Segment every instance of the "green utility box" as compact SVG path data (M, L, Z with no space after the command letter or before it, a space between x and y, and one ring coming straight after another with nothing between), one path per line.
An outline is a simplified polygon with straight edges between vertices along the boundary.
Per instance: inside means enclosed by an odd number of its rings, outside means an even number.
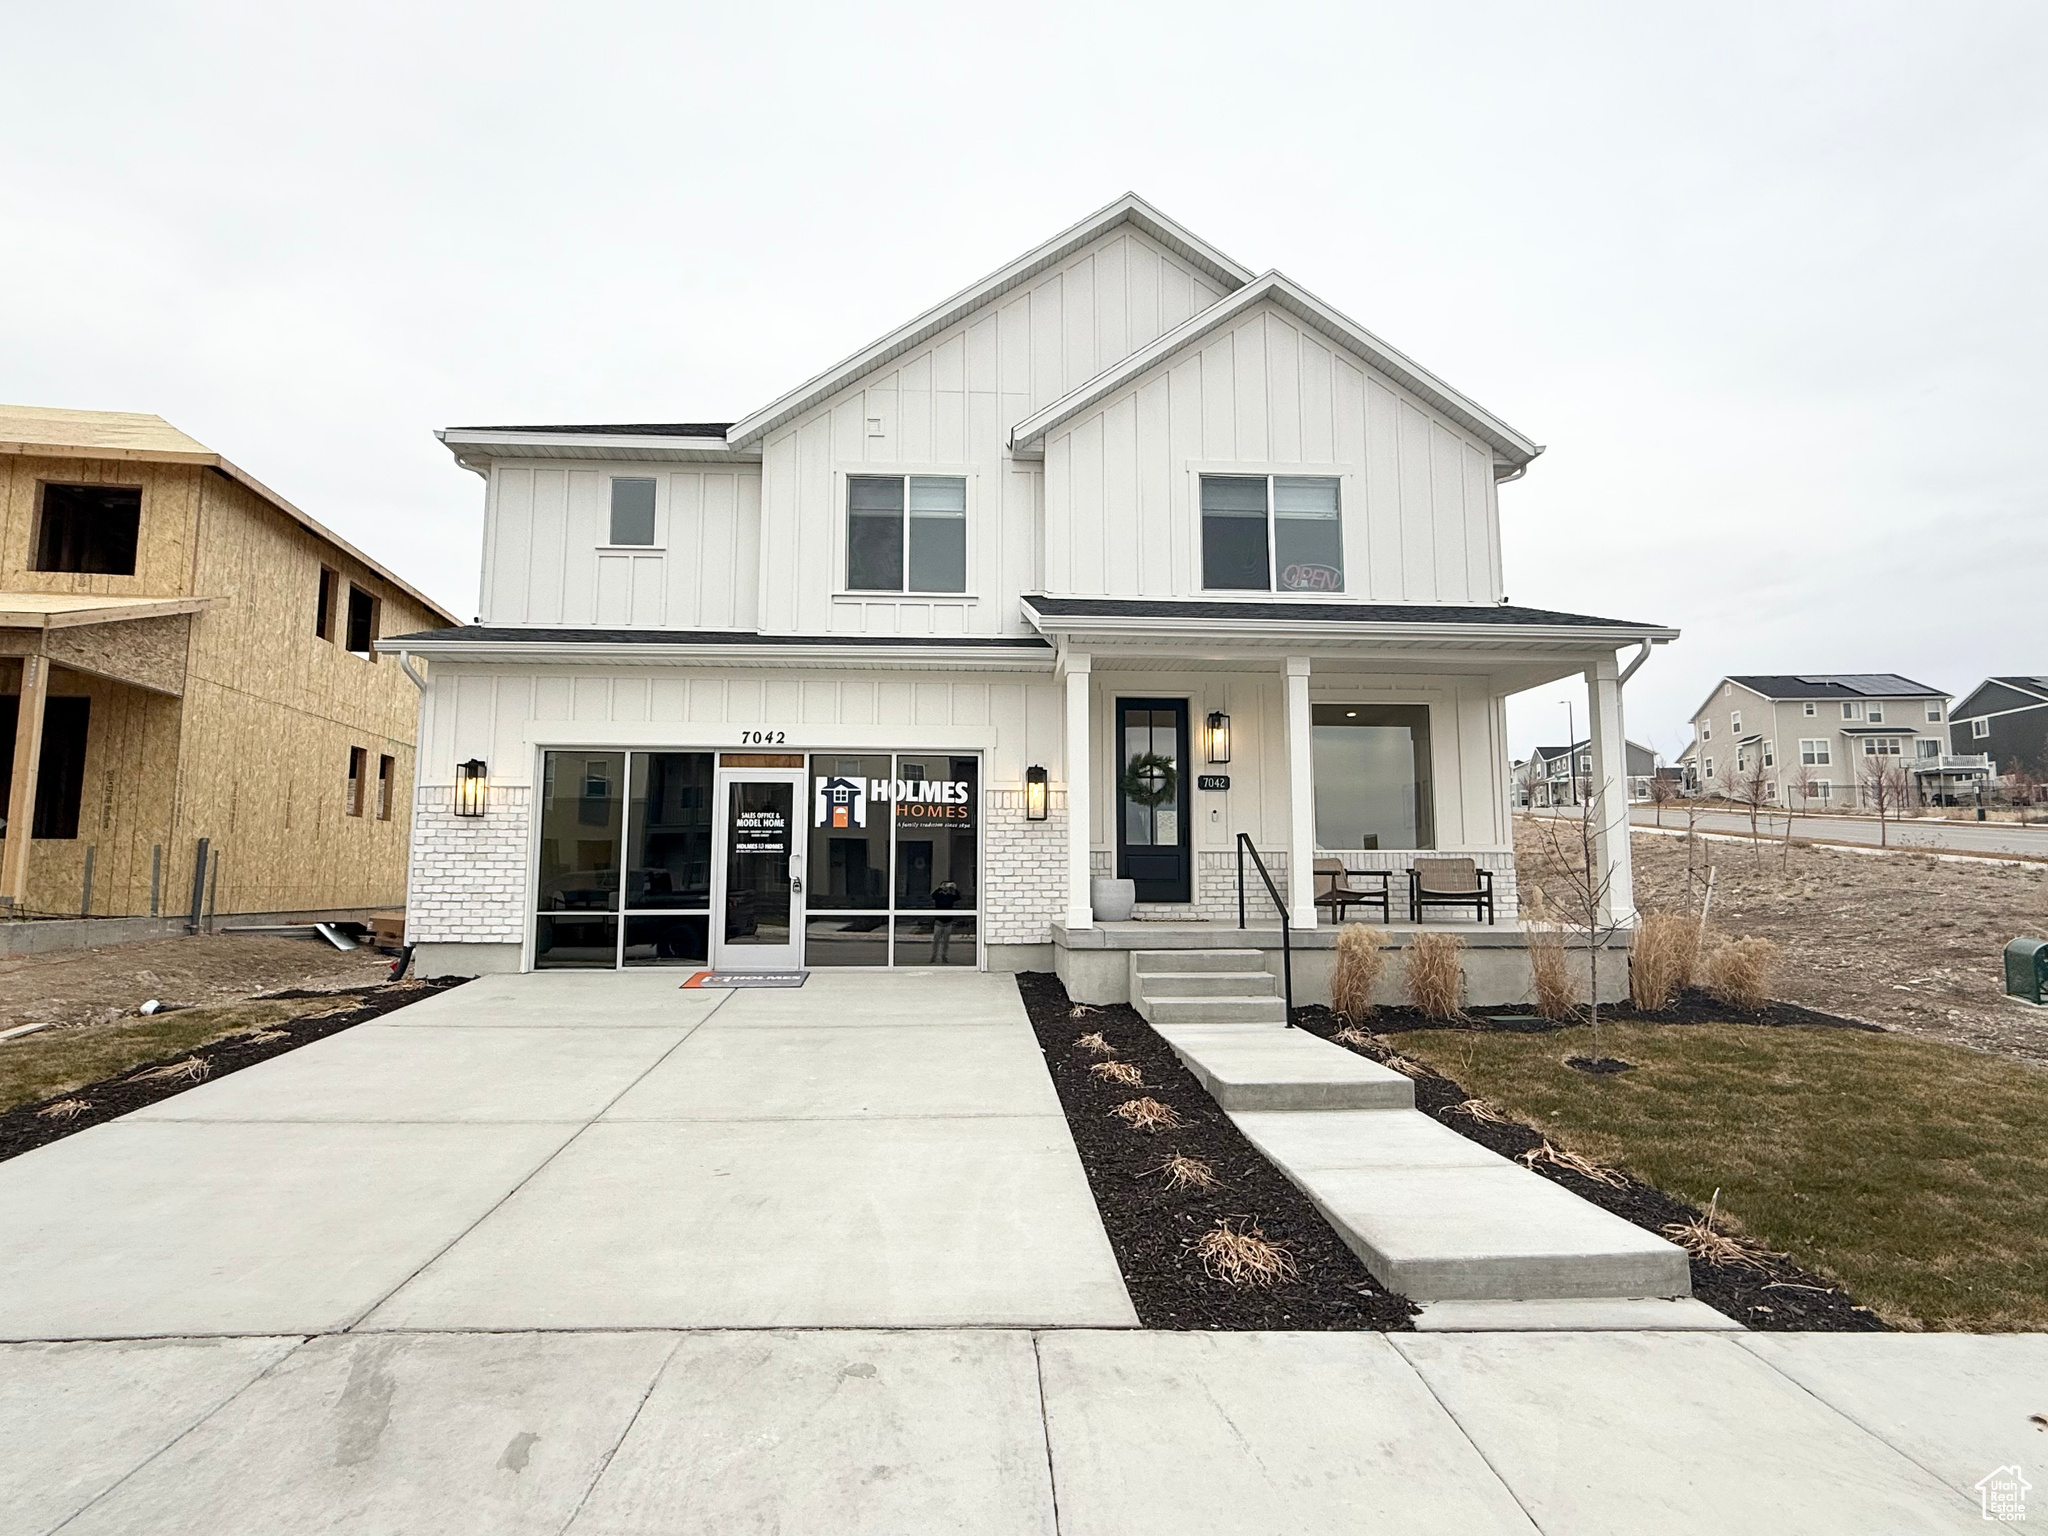
M2021 937L2010 941L2004 949L2005 991L2009 995L2037 1005L2048 1005L2048 939Z

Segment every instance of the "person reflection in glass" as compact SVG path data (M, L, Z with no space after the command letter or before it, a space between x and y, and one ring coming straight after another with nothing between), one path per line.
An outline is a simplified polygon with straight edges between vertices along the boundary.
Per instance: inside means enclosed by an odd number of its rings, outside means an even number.
M939 965L950 964L948 952L953 929L958 919L948 916L935 916L932 921L932 945L929 963ZM956 905L961 895L959 885L947 879L931 891L932 906L942 913Z

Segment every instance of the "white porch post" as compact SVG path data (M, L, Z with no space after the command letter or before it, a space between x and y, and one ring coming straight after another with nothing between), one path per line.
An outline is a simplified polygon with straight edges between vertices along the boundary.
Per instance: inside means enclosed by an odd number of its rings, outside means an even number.
M1601 922L1633 923L1636 913L1633 896L1626 752L1619 673L1615 658L1609 654L1587 669L1592 765L1591 790L1599 796L1593 853L1599 872L1607 881L1600 909Z
M1311 765L1311 710L1309 696L1310 657L1287 657L1285 664L1285 726L1289 780L1289 863L1287 882L1290 921L1295 928L1315 928L1313 776Z
M1091 658L1085 654L1068 653L1063 659L1066 692L1065 751L1068 851L1068 891L1065 923L1069 930L1093 926L1091 882L1091 755L1090 746Z

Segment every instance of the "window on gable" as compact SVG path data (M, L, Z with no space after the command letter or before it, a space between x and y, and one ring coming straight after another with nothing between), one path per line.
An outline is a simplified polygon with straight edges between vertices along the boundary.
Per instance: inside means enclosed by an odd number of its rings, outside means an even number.
M323 566L319 571L315 628L316 637L332 641L334 634L335 604L339 581L338 574L331 569Z
M1980 717L1971 721L1971 734L1973 740L1981 740L1989 737L1989 719Z
M137 564L141 488L88 485L45 484L42 488L32 570L52 572L133 575Z
M1214 475L1201 477L1203 584L1207 590L1339 593L1343 591L1342 531L1339 482L1335 477Z
M957 593L966 592L967 551L966 479L958 476L859 476L848 477L848 553L847 586L850 591Z
M650 478L621 478L611 479L609 543L615 546L653 546L656 541L656 482Z
M1702 741L1707 741L1712 739L1711 720L1702 720L1701 725L1700 736Z
M1761 743L1761 756L1762 766L1766 768L1775 767L1774 744L1768 740Z
M351 584L348 594L345 646L351 652L369 659L374 657L373 646L376 635L376 601L373 594Z
M1731 721L1730 725L1731 733L1738 734L1742 731L1742 717L1740 711L1732 711L1731 716Z

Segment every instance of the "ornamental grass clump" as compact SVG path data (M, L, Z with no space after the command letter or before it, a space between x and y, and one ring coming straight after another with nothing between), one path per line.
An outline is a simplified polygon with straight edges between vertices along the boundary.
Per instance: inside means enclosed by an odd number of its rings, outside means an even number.
M1133 1129L1149 1131L1182 1129L1185 1123L1179 1113L1170 1107L1148 1096L1124 1101L1109 1112Z
M1186 1156L1176 1151L1156 1167L1144 1171L1146 1175L1163 1175L1168 1190L1192 1189L1203 1192L1212 1191L1221 1187L1222 1181L1210 1164L1201 1159Z
M160 1082L181 1081L194 1083L204 1080L210 1073L210 1064L203 1059L193 1056L178 1062L152 1068L137 1073L128 1081L135 1082L155 1081Z
M1300 1278L1297 1264L1289 1251L1282 1245L1269 1240L1251 1217L1219 1218L1214 1228L1195 1241L1193 1249L1207 1275L1231 1287L1266 1287Z
M1102 1056L1113 1055L1114 1048L1100 1032L1092 1032L1076 1038L1073 1044L1078 1049Z
M1709 1263L1740 1266L1761 1271L1769 1269L1765 1259L1783 1258L1750 1239L1719 1230L1716 1225L1718 1194L1717 1187L1706 1214L1683 1222L1665 1224L1661 1230L1665 1236L1695 1257Z
M1692 982L1699 937L1697 922L1686 914L1667 912L1644 913L1639 922L1630 949L1630 998L1637 1009L1652 1013L1668 1008Z
M1624 1177L1614 1170L1602 1167L1569 1150L1558 1148L1546 1138L1540 1147L1521 1154L1520 1160L1533 1171L1539 1163L1565 1169L1608 1187L1623 1187Z
M1333 1009L1352 1027L1374 1011L1373 995L1385 969L1385 938L1381 929L1353 922L1340 928L1335 939L1336 959L1332 985Z
M91 1106L88 1100L76 1097L67 1097L46 1105L36 1111L37 1117L69 1123L87 1111Z
M1529 926L1525 931L1526 950L1532 973L1532 988L1536 1010L1544 1019L1560 1023L1577 1016L1577 1001L1572 983L1564 933L1555 926Z
M1133 1063L1112 1060L1094 1063L1089 1069L1090 1073L1101 1081L1132 1087L1143 1086L1142 1070Z
M1721 940L1706 956L1702 980L1704 988L1710 995L1731 1006L1747 1012L1757 1012L1767 1004L1777 965L1778 949L1772 941L1759 937Z
M1462 1003L1464 983L1461 957L1464 946L1461 937L1448 933L1422 933L1415 936L1408 950L1404 979L1410 1003L1427 1018L1450 1021L1463 1019Z

